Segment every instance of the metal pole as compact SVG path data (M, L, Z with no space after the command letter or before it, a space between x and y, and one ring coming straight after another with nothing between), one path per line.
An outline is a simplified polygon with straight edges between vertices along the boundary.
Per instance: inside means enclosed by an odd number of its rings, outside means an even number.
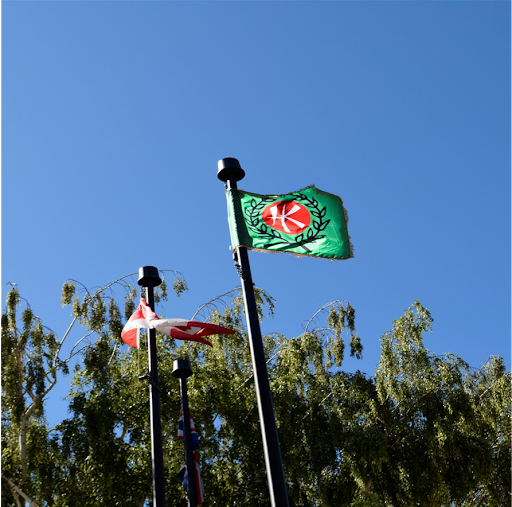
M239 262L241 279L248 330L258 406L265 460L269 485L270 498L272 507L288 507L288 499L285 479L271 394L262 339L247 250L241 246L234 255L235 261ZM237 159L231 158L226 158L219 161L218 166L218 178L225 183L227 190L237 188L237 182L246 176Z
M189 360L174 360L172 375L180 379L180 386L182 407L183 423L183 436L185 452L185 457L187 484L187 490L189 503L189 507L197 507L197 496L195 476L195 466L193 458L193 453L189 412L187 388L187 377L192 375Z
M158 382L157 349L156 346L156 329L149 329L148 351L149 367L150 416L151 430L152 458L153 486L153 507L165 507L165 482L163 458L160 405L160 400ZM146 289L147 304L154 312L154 287L159 286L161 282L157 268L149 266L139 268L139 275L138 284Z

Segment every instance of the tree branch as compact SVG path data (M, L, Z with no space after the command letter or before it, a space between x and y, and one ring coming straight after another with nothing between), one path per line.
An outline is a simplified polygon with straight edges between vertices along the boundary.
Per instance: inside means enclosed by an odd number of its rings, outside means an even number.
M477 505L474 507L481 507L483 503L487 500L488 496L489 495L482 495L479 499L479 501Z
M241 286L238 286L233 288L227 292L218 296L217 296L201 306L198 309L192 317L191 320L195 320L196 317L203 309L211 304L216 301L220 300L224 297L233 293L234 292L241 290Z
M95 332L93 331L91 331L91 332L84 336L79 340L77 341L71 350L69 354L68 358L65 359L64 362L68 362L75 354L74 353L75 348L84 340L90 336Z
M6 477L6 476L2 475L2 478L8 482L9 486L25 499L25 501L29 503L30 507L37 507L36 503L17 486L13 481ZM18 505L20 504L19 503L17 499L16 500Z
M335 305L337 302L340 306L341 305L347 301L338 300L336 300L328 303L321 307L310 319L306 325L304 329L304 334L308 332L308 328L311 323L320 313L324 311L329 307Z
M119 278L96 291L92 297L87 288L82 284L87 294L88 299L92 299L103 292L109 288L113 285L130 276L136 275L138 273L132 273ZM77 316L75 316L72 321L60 342L56 352L53 359L53 366L55 369L57 359L59 355L64 342L66 339L77 320ZM91 332L78 341L74 346L71 351L68 357L64 362L68 362L73 356L73 351L80 342L84 339L92 334L94 332ZM75 280L69 280L75 283L80 283Z
M485 395L499 382L504 378L502 377L506 377L510 376L511 372L507 372L502 376L497 379L481 394L479 396L480 401L479 406L483 403L484 400L482 399L484 395Z
M109 367L114 357L116 350L118 346L118 344L116 343L113 350L112 354L107 365Z
M36 404L37 403L33 402L27 408L23 414L23 417L27 419L32 415L35 410L36 406ZM47 389L43 395L43 399L44 397L50 389ZM53 387L54 383L51 387Z
M27 389L26 392L32 400L34 403L36 400L36 398L32 391Z

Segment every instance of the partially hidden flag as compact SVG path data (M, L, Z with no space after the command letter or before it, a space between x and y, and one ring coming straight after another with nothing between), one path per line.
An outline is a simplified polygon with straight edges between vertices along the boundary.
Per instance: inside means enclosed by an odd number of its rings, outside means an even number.
M199 446L197 433L195 427L194 423L189 410L189 417L191 433L192 447L193 450L197 450ZM181 407L180 410L179 422L178 431L178 440L183 440L183 433L184 429L183 414Z
M145 300L141 297L141 302L126 324L121 334L123 341L133 347L139 347L140 328L155 329L173 338L183 340L193 341L203 343L212 346L210 342L202 337L214 334L234 334L233 330L213 324L194 321L189 321L185 319L160 319L147 304Z
M193 452L192 454L194 465L196 492L197 503L198 505L204 502L204 487L201 474L198 448L199 447L197 433L189 410L189 418L190 422L192 446ZM179 478L184 488L188 493L187 474L186 462L183 462L179 472ZM183 414L180 408L180 415L178 431L178 439L183 441Z
M313 186L284 195L260 195L236 189L228 189L228 219L231 238L232 250L236 251L239 247L268 252L290 252L297 256L313 256L336 260L341 260L353 257L353 250L347 228L348 216L340 197L320 190Z
M193 451L193 456L195 472L196 493L197 505L204 503L204 486L202 480L200 469L199 456L197 451ZM179 472L179 478L184 488L188 493L187 477L186 470L187 470L185 462L183 462Z

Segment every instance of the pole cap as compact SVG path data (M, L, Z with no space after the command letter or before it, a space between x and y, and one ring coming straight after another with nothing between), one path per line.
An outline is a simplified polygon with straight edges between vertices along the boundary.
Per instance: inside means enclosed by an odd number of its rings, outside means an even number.
M177 378L185 378L190 377L193 373L190 366L190 361L183 359L174 360L173 367L172 375Z
M145 287L155 287L160 285L162 280L161 279L157 268L152 266L147 266L139 268L139 274L138 285Z
M245 171L242 169L238 160L234 158L225 158L218 161L218 171L217 175L220 180L225 182L230 179L234 179L236 181L243 179L245 175Z

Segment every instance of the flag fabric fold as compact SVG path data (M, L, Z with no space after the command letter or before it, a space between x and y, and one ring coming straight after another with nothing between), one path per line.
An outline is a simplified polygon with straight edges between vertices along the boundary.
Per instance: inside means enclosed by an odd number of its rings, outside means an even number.
M214 334L233 334L234 331L217 325L193 321L189 321L182 319L161 319L154 323L154 327L161 332L171 337L176 339L194 341L206 344L212 346L210 342L202 337Z
M297 256L311 256L337 260L341 260L353 257L353 250L347 228L348 216L340 197L320 190L313 186L284 195L260 195L236 189L228 189L228 219L231 238L232 250L235 251L240 247L268 252L290 252Z
M189 416L191 432L192 450L193 451L192 455L194 464L194 468L197 504L199 505L204 502L204 487L201 474L198 450L199 445L198 438L194 423L189 410ZM179 472L179 478L184 488L188 493L187 474L186 462L183 462ZM183 430L184 426L182 409L180 409L180 416L178 430L178 440L183 440Z
M198 449L199 445L198 442L198 438L194 423L189 410L189 416L191 433L192 447L194 451ZM183 440L183 432L184 428L183 415L182 409L180 408L179 424L178 429L178 440Z
M197 504L199 505L204 502L204 487L200 470L200 465L198 452L194 450L193 456L195 472L196 494ZM185 462L183 462L179 472L179 477L184 489L188 492L187 478L186 471L186 466Z
M141 297L141 302L124 327L121 336L124 342L133 347L139 347L140 328L155 329L173 338L183 340L198 342L212 346L212 343L202 337L215 334L234 334L233 330L209 323L204 323L196 321L189 321L185 319L160 319L147 304L145 300Z
M158 316L156 315L143 298L142 297L138 307L129 319L122 331L121 336L124 342L133 347L139 347L140 328L151 328L154 321L159 320Z

